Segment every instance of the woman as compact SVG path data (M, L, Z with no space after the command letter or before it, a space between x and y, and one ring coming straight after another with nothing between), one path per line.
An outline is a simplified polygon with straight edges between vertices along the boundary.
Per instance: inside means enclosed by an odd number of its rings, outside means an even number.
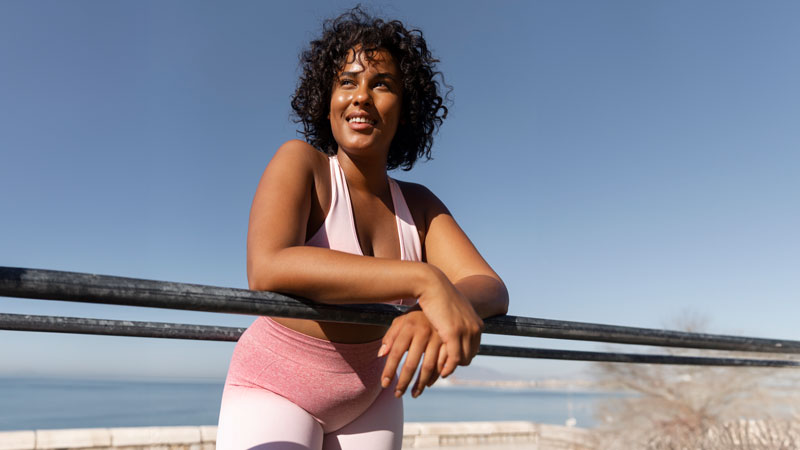
M309 143L293 139L280 147L266 169L255 194L248 232L248 276L250 289L282 292L332 304L389 303L412 305L411 311L395 319L390 327L325 322L286 318L258 318L237 343L221 403L217 449L399 449L402 441L402 395L410 385L414 398L439 377L447 377L459 365L467 365L478 351L482 318L506 313L508 292L500 279L479 254L440 200L422 185L391 180L386 171L399 167L409 170L420 156L429 157L433 133L448 112L442 103L432 57L419 30L407 30L402 23L372 18L358 8L324 24L323 35L302 54L303 73L292 103ZM408 353L398 377L395 372L404 353ZM417 381L410 383L419 365Z

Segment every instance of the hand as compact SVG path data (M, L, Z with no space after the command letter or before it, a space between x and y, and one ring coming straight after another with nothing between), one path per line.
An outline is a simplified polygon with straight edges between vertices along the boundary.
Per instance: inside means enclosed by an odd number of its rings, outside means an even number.
M383 344L378 356L388 355L384 370L381 379L382 388L389 386L404 353L408 352L396 386L395 396L400 397L406 390L424 354L419 375L412 390L412 396L416 398L423 392L424 388L432 385L438 378L446 359L446 350L440 338L423 312L417 306L395 319L383 339Z
M483 322L470 303L447 278L442 272L433 266L428 266L433 269L431 281L423 288L422 293L419 297L419 304L428 319L442 341L446 351L445 363L440 372L443 378L452 374L457 365L468 365L476 354L479 348Z

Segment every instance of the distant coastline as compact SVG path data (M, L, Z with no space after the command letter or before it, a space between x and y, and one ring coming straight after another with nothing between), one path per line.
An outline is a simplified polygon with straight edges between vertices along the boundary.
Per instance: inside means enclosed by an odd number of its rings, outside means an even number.
M607 393L620 392L618 389L606 383L602 383L588 380L554 379L532 380L491 380L461 379L454 375L446 379L438 380L434 386L443 387L469 387L503 389L513 389L518 390L525 389L549 391L564 392L590 392Z
M0 395L4 407L0 412L0 430L12 430L165 426L196 426L216 423L224 380L176 379L154 378L130 380L109 379L95 380L84 377L12 377L0 375ZM532 383L462 380L441 380L418 398L406 397L404 403L406 421L414 422L525 421L556 425L575 422L580 427L592 427L595 403L617 394L579 389L583 384Z

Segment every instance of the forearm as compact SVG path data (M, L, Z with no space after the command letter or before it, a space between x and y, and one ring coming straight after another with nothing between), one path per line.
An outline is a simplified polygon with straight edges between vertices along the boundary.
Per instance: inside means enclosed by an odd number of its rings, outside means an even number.
M250 289L274 291L300 296L324 303L341 304L370 303L382 302L406 298L417 298L421 296L424 286L430 283L436 269L424 263L362 256L321 248L306 246L283 248L266 257L262 256L256 261L248 261L248 276Z
M506 314L508 310L508 293L504 284L496 278L486 275L473 275L461 279L455 282L454 285L462 295L466 297L472 305L478 315L482 318Z

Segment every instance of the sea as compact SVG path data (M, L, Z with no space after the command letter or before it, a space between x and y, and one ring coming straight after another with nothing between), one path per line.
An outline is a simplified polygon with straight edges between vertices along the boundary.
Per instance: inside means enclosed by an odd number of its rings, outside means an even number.
M184 380L103 380L60 378L0 377L0 431L19 430L118 427L216 425L224 380L204 381ZM455 421L531 421L549 424L563 425L568 423L580 427L591 427L596 422L592 414L601 402L620 396L615 393L451 386L443 387L434 386L415 399L406 394L404 402L405 421L410 422Z

